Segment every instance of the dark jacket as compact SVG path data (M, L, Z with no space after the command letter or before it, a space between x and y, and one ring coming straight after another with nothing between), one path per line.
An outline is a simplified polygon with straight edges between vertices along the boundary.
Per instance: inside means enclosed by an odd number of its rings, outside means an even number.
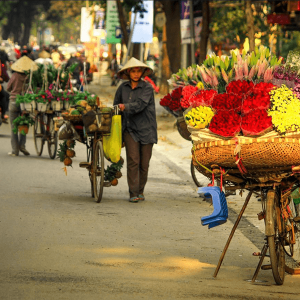
M130 133L135 141L140 143L145 144L157 143L157 128L154 93L152 86L147 82L141 80L136 88L132 90L130 81L123 82L119 87L116 92L114 101L114 105L122 103L125 105L125 109L122 113L122 129L123 133L126 129Z

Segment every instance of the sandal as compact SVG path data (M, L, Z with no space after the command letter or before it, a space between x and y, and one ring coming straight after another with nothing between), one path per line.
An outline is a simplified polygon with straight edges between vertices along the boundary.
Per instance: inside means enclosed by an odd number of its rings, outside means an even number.
M138 196L141 201L144 201L145 200L145 196L143 194L139 194L139 196Z
M131 197L129 200L129 202L135 203L139 203L137 202L141 199L138 197Z

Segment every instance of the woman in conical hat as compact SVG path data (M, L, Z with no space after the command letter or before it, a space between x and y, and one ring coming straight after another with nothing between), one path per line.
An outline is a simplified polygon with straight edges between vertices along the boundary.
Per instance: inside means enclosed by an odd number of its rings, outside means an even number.
M147 180L150 159L151 159L153 145L157 142L157 127L155 105L154 92L152 86L147 82L142 80L142 77L150 75L153 72L151 68L142 62L132 57L118 73L118 76L123 79L128 79L128 81L123 82L118 88L115 95L114 104L118 106L122 113L122 135L126 150L127 170L127 177L129 189L129 202L136 202L145 200L144 191Z
M16 72L21 73L25 73L25 71L30 71L30 70L34 71L38 69L38 67L36 63L27 56L25 55L23 56L11 65L11 69Z
M17 117L21 115L20 106L16 104L16 99L17 95L20 95L24 93L23 88L25 84L26 76L25 72L30 70L34 71L38 69L38 65L27 56L23 56L12 64L11 68L13 73L8 83L7 87L7 91L10 92L9 107L9 117L12 130L13 126L13 122ZM29 152L25 149L26 139L26 135L21 135L15 134L11 129L11 141L12 151L7 154L14 156L18 156L20 151L25 155L29 155Z

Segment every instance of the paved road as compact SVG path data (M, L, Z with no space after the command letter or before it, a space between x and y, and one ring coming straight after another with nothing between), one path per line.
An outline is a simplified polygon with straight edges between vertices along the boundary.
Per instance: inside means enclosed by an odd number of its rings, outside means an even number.
M189 172L191 144L180 137L174 126L173 117L164 115L162 108L157 105L159 121L159 143L155 145L150 167L149 180L145 193L146 201L138 203L129 203L126 180L126 166L123 170L123 176L116 187L105 188L102 202L98 204L91 198L89 181L85 170L78 167L85 157L85 147L77 142L73 168L69 168L66 177L58 159L50 160L45 151L41 157L36 157L31 129L26 146L32 155L15 157L6 156L10 146L9 125L0 126L0 159L1 163L0 184L0 238L0 299L192 299L299 299L300 281L298 276L287 275L284 286L275 286L271 271L260 271L257 284L249 284L259 259L251 254L260 250L263 244L263 223L257 220L257 214L260 210L260 202L253 197L231 243L217 278L212 277L221 253L245 197L233 196L228 197L229 219L227 223L209 230L201 225L200 218L213 212L210 203L199 197ZM110 104L115 89L103 81L98 85L90 86L91 91L95 91ZM202 183L207 184L207 180L202 177Z

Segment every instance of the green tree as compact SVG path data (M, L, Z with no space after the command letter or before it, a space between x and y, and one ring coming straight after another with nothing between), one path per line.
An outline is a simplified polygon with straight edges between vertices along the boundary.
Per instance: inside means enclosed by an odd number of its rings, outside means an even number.
M39 13L40 9L46 10L48 9L51 1L30 1L17 0L13 1L8 1L6 5L4 5L6 11L5 15L2 20L3 24L2 31L2 38L6 39L10 38L22 45L27 44L29 40L31 28L34 20L35 15ZM2 8L3 3L1 3L1 12Z

